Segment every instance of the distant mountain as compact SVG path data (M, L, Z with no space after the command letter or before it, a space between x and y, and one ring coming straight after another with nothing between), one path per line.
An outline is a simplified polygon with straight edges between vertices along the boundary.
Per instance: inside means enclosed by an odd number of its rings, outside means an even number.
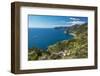
M60 29L69 30L73 30L74 28L74 30L79 28L81 25L79 24L74 24L76 25L68 26L64 26L66 27L62 26L56 27L53 29ZM83 25L87 25L87 23L83 23L85 24L81 24Z

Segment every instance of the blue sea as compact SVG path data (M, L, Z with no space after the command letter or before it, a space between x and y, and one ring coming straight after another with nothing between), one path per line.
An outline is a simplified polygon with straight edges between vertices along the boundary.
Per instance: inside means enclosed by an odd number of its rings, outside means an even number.
M49 45L55 44L55 43L59 41L72 39L73 36L69 34L64 34L64 30L62 29L61 31L61 29L47 28L28 28L28 48L36 47L37 48L43 49L47 49Z

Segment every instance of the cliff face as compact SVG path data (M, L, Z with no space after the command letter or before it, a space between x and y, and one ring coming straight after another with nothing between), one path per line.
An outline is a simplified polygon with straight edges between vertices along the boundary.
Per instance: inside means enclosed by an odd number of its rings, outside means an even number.
M59 29L63 28L65 30L69 31L70 34L74 35L74 38L70 40L66 40L58 42L52 45L48 46L48 49L46 50L41 49L37 48L33 48L29 49L28 58L28 60L41 60L56 59L68 59L83 58L87 58L88 56L88 39L87 41L88 35L87 36L88 31L87 24L82 24L84 25L76 25L69 27L59 27ZM58 29L57 27L56 29Z

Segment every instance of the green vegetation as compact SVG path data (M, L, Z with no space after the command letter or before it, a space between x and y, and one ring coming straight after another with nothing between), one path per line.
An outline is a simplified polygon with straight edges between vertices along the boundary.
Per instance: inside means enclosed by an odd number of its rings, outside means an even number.
M73 39L69 40L64 40L56 43L52 45L48 46L47 50L40 49L38 48L34 48L34 47L30 49L29 48L28 56L28 60L42 60L57 59L72 59L83 58L87 58L88 56L88 48L87 33L88 28L87 30L87 24L82 24L84 25L75 25L64 29L67 31L69 31L70 34L74 36Z

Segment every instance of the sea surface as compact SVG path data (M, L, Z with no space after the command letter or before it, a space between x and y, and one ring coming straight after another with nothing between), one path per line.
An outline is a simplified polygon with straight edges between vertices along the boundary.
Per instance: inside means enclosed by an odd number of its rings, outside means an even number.
M73 36L69 34L65 34L63 28L61 31L61 29L47 28L28 28L28 48L36 47L37 48L43 49L47 49L49 45L51 45L57 43L59 41L72 39L73 37Z

